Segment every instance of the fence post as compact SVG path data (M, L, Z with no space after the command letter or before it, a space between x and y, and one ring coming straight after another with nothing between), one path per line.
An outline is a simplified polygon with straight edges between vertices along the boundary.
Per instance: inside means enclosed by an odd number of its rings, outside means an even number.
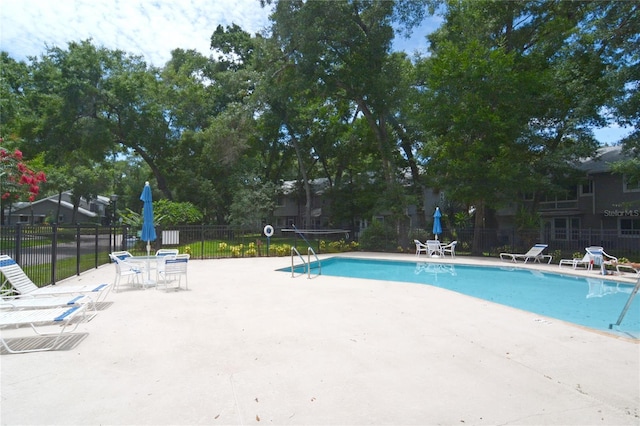
M81 248L81 234L80 223L76 224L76 275L80 275L80 264L81 258L80 254Z
M15 248L14 259L16 263L21 264L21 253L22 231L22 226L19 222L14 226L16 226L15 237Z
M54 223L52 226L52 247L51 270L51 279L52 285L56 285L56 280L57 258L58 236L58 225Z
M201 234L200 240L201 248L200 252L201 254L200 258L202 259L206 258L204 257L205 235L205 225L203 224L201 224L201 231L200 236ZM214 252L215 252L215 248L214 247ZM214 258L215 256L215 254L214 253Z
M96 268L98 267L99 239L100 227L96 225L95 230L95 241L94 246L95 258L94 267Z

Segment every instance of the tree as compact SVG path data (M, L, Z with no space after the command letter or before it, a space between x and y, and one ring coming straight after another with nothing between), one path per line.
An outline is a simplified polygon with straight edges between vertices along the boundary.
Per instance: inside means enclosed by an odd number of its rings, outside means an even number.
M269 182L263 183L258 179L254 179L246 182L245 186L239 190L232 203L228 218L228 222L237 227L244 229L259 230L265 223L269 223L276 205L279 188L274 184Z
M394 19L399 19L411 27L415 11L423 13L426 2L381 2L347 1L324 2L281 1L276 4L273 16L272 37L278 47L283 64L278 73L287 73L299 81L293 88L299 96L293 98L291 92L285 91L289 97L282 96L289 107L291 99L299 99L315 105L317 110L327 104L345 104L351 116L367 123L369 130L362 141L375 147L379 174L386 187L378 196L378 210L392 212L399 226L405 217L405 208L408 201L400 184L399 177L402 169L407 166L407 160L400 151L412 153L411 145L413 141L405 135L403 126L393 120L402 105L404 89L399 89L398 83L409 81L398 77L401 68L407 64L390 54ZM404 144L400 149L396 141L404 139ZM416 179L418 170L415 166L412 170ZM343 108L337 108L338 113L343 113ZM341 142L349 143L349 138Z
M600 89L604 87L603 79L598 76L600 64L576 49L573 34L589 9L582 3L561 2L533 2L464 1L447 3L446 23L430 37L433 55L421 64L428 88L425 94L425 121L432 135L424 153L430 174L455 200L475 206L475 229L473 251L478 255L481 231L485 223L485 208L496 208L524 193L557 190L562 186L561 181L571 170L572 161L594 153L598 145L587 127L599 120L598 107L605 100ZM586 81L596 89L592 93L583 90Z
M23 159L22 152L17 149L10 151L0 146L0 212L3 212L6 205L10 205L24 198L31 202L34 201L40 190L40 184L47 181L44 173L40 171L36 172L31 169ZM4 213L0 215L4 225ZM0 136L0 144L4 142Z
M596 55L606 67L606 80L610 83L611 95L606 105L606 118L609 123L631 127L631 132L622 142L624 149L629 155L630 159L614 165L614 170L640 182L640 50L638 46L640 42L640 5L636 2L624 2L608 1L606 2L593 2L593 11L588 21L581 27L579 43L587 50Z

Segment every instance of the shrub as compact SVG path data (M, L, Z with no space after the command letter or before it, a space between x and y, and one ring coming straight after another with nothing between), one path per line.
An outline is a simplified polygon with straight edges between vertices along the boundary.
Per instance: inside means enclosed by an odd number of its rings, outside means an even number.
M355 241L346 242L343 238L338 241L335 241L327 243L325 240L320 240L319 249L321 253L337 253L354 251L358 251L360 247L359 243Z
M398 236L393 226L384 223L380 221L373 221L362 233L360 240L360 245L363 250L374 251L387 251L391 252L397 249Z

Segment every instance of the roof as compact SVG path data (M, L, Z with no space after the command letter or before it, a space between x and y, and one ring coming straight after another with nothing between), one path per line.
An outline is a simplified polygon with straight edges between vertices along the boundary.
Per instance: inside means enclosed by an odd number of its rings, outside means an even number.
M622 146L617 145L615 146L605 146L598 149L596 156L584 159L578 166L578 168L585 171L590 174L610 172L610 164L615 162L624 160L630 158L622 152Z
M19 214L20 211L26 208L30 208L30 203L24 202L16 203L11 210L11 215L13 216ZM33 202L33 205L45 204L48 203L56 205L58 204L57 196L49 197ZM78 206L78 213L86 217L95 218L99 216L97 213L88 210ZM66 201L61 200L60 203L61 207L71 210L73 210L73 204Z
M319 195L323 194L325 190L329 187L329 179L325 178L318 178L310 180L310 185L313 193ZM282 183L281 188L284 194L287 195L294 193L299 187L300 189L303 181L295 180L289 180Z

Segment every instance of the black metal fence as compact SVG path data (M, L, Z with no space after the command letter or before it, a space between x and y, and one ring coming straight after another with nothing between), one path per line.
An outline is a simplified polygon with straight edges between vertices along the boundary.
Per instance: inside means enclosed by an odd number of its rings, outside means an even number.
M624 257L628 259L640 260L640 235L620 235L617 230L597 229L583 229L574 231L569 234L558 236L553 234L551 230L539 231L500 231L493 229L484 229L479 234L478 243L479 247L478 252L486 256L497 256L500 252L525 253L536 243L541 243L549 245L546 253L553 255L556 263L562 258L571 258L574 253L580 253L581 258L584 254L587 246L602 246L607 253L619 258ZM455 250L463 253L472 251L474 238L474 233L473 229L454 232L445 229L443 235L445 240L458 240L460 244Z
M128 227L115 227L72 225L32 225L19 224L0 227L0 254L10 255L25 271L35 284L40 286L51 284L110 262L109 255L112 251L126 250L135 255L147 255L147 243L139 239L136 232L132 232ZM226 226L209 226L201 225L173 227L169 229L157 228L158 239L149 244L149 249L152 254L159 248L178 248L182 252L190 253L194 259L205 259L235 257L273 256L290 255L290 247L304 243L295 233L278 231L269 239L259 232L238 229ZM321 240L346 238L343 234L315 234L306 238L317 253L321 251Z
M147 254L146 242L140 241L136 234L126 227L111 227L75 225L26 225L21 224L0 227L0 254L7 254L17 261L37 285L54 284L59 281L109 262L109 253L120 250L127 250L136 255ZM317 253L337 252L354 247L348 244L357 237L353 233L318 230L305 234L306 241L295 232L285 232L277 229L273 237L267 238L262 233L223 226L198 225L157 229L158 239L150 244L149 250L153 253L160 248L177 248L182 252L190 253L193 259L265 256L288 256L292 245L306 251L307 241ZM474 230L453 231L445 229L440 239L444 241L458 240L456 253L464 255L476 252L486 256L496 256L501 252L524 253L535 243L549 244L548 253L554 255L555 263L561 258L571 258L575 252L583 254L585 247L593 245L602 246L609 254L635 261L640 260L640 238L636 236L620 236L616 230L602 230L588 229L577 231L561 239L549 232L501 232L494 229L484 229L476 240L477 250L473 250ZM414 248L412 242L401 250L411 252ZM398 238L394 235L388 235L390 241Z

